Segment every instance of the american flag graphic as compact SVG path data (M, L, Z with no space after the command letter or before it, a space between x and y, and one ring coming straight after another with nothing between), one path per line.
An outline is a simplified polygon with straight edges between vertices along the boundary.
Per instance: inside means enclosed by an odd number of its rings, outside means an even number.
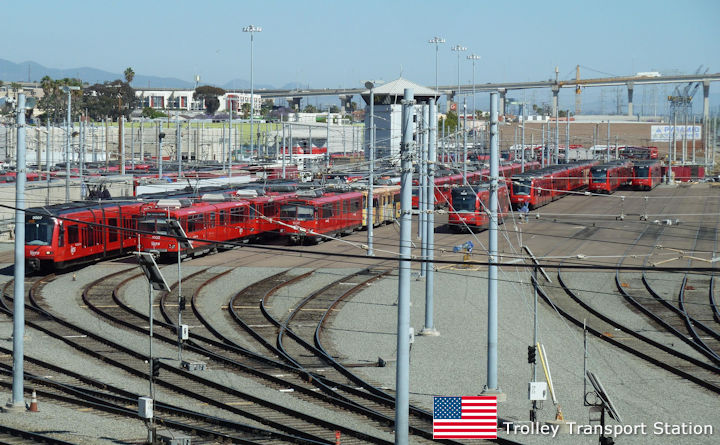
M497 401L495 396L475 396L473 397L434 397L433 424L433 439L497 439Z

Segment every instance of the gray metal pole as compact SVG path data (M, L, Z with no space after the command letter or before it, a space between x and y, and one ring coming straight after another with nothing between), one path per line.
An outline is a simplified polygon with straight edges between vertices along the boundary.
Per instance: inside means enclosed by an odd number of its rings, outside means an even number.
M556 97L557 99L555 109L555 153L554 160L555 164L559 164L559 116L558 112L559 108L559 91ZM556 69L556 78L557 76L557 67Z
M180 177L182 173L182 142L181 127L179 117L176 121L176 149L178 168L177 179L178 183L180 181Z
M541 168L545 166L546 158L545 160L546 152L546 143L545 132L546 126L543 122L541 133L542 137L541 156Z
M71 127L72 123L71 118L71 90L67 89L68 99L67 109L66 126L66 154L65 158L66 164L65 191L65 201L66 203L70 201L70 192L69 188L70 184L70 154L71 132Z
M439 332L434 327L433 315L434 311L434 267L433 263L434 257L434 212L435 208L434 199L430 199L428 203L427 223L426 224L427 230L424 238L427 239L426 256L427 261L426 266L426 276L425 289L426 293L425 316L425 325L419 334L429 336L438 336ZM427 164L429 191L429 196L434 197L434 180L436 159L437 125L437 112L435 98L429 99L429 123L428 146Z
M687 122L688 124L687 117L687 111L686 107L683 107L683 121L682 144L682 165L686 165L687 155Z
M373 224L374 226L373 213L374 172L375 156L375 138L374 115L374 88L370 88L370 134L369 157L370 162L369 169L368 194L367 199L367 210L366 208L367 216L367 243L368 247L367 252L367 256L374 256L373 247Z
M695 165L696 163L696 151L695 138L696 140L695 133L696 118L693 114L692 127L692 164Z
M428 123L429 117L428 105L424 104L421 106L422 112L422 119L420 123L420 134L422 135L421 142L420 169L419 173L422 179L420 187L422 192L419 196L418 209L420 212L419 225L421 229L420 233L421 241L421 258L426 260L427 254L427 227L428 219L427 210L434 195L431 195L434 184L430 184L427 174L429 127ZM420 266L420 276L424 278L427 274L427 263L423 261Z
M163 169L162 148L162 137L160 137L160 133L162 132L162 123L159 123L158 132L158 178L161 178L163 173Z
M178 272L178 307L177 316L178 322L177 327L178 349L178 360L182 366L182 313L181 309L182 305L182 287L181 252L180 241L178 238L177 242L178 248L177 260Z
M466 97L464 97L463 106L463 181L464 185L468 185L467 176L467 163L468 159L467 152L467 102Z
M135 160L134 156L135 154L134 150L135 144L134 123L134 121L131 121L131 170L135 171Z
M326 123L327 135L325 159L326 161L326 169L328 169L329 171L330 165L330 152L329 148L330 130L330 107L328 107L327 121Z
M49 114L48 114L47 118L46 153L45 157L46 165L46 185L47 189L46 200L46 205L49 205L50 191L51 152L51 130Z
M223 173L225 171L226 167L226 156L225 152L226 148L225 124L223 121L222 127L222 131L221 135L222 139L221 147L222 169Z
M570 117L569 115L570 111L566 109L566 152L565 163L568 163L570 159Z
M123 175L125 174L125 155L124 124L124 117L121 115L118 119L119 144L118 150L120 155L120 174Z
M288 146L286 140L286 129L284 121L282 124L282 147L281 145L282 153L282 178L286 180L286 153Z
M149 287L149 383L150 397L154 400L154 394L153 375L152 371L153 363L153 297L153 291L152 284L148 279Z
M606 155L606 162L609 162L610 160L610 121L608 121L607 124L607 136Z
M13 335L13 369L12 400L8 407L15 411L25 411L24 392L24 341L25 263L25 212L26 154L25 95L21 92L17 97L17 150L16 165L17 169L16 184L15 236L14 251L15 264L14 273Z
M232 123L233 105L233 101L231 98L230 102L230 106L228 128L228 151L227 155L228 163L228 176L231 177L232 175ZM250 155L252 157L252 149Z
M413 89L405 89L402 111L401 175L401 212L400 223L398 311L397 316L397 352L396 385L395 430L395 445L408 445L409 385L409 364L410 304L411 244L412 182L413 120L414 108Z
M525 172L525 126L526 122L525 115L525 102L521 106L522 125L521 130L521 172Z
M498 138L498 92L492 92L490 96L490 116L491 120L490 135L490 213L488 257L489 261L488 274L488 323L487 358L487 384L482 393L490 395L494 394L498 396L498 402L504 399L498 385L498 297L497 292L498 256L498 203L499 161Z
M426 177L423 165L425 152L424 150L425 146L423 142L424 134L421 129L422 122L421 116L416 117L417 151L417 166L416 166L418 177L417 198L418 206L417 231L416 239L420 239L424 238L424 222L425 222L422 204L424 202L425 184ZM420 276L424 278L424 263L420 263ZM421 256L424 255L424 244L421 242Z
M140 123L139 130L140 154L140 162L144 164L145 157L144 148L143 129L144 123L141 119Z
M251 37L250 42L250 84L251 92L250 115L250 156L252 156L254 149L254 133L253 135L254 127L254 89L253 66L253 50L254 32L251 31L250 34Z

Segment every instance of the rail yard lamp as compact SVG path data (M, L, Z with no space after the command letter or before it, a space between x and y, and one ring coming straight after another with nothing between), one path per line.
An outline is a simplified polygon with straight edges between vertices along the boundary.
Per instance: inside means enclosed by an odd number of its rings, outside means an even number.
M65 190L65 201L70 202L70 193L69 189L70 179L70 152L72 123L71 112L71 92L74 90L79 90L80 86L63 86L62 90L67 93L67 106L66 129L66 167Z
M254 149L253 135L254 121L254 98L253 75L253 49L254 33L258 32L262 32L262 28L258 26L250 25L243 28L243 32L250 32L250 88L251 92L250 105L250 156L252 156Z
M474 132L473 139L473 148L476 148L477 140L477 128L475 124L476 120L476 107L475 94L476 96L475 87L475 69L476 61L480 60L482 57L474 54L472 54L467 56L467 59L472 61L472 68L473 66L472 75L472 79L473 109L473 134Z
M428 41L428 43L436 45L435 46L435 91L437 95L438 83L438 45L447 42L443 38L436 36Z

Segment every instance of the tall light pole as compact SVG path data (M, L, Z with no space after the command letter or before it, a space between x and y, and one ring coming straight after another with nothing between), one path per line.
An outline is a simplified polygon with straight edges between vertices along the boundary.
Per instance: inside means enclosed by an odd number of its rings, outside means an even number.
M458 87L456 95L460 95L460 53L466 51L467 49L468 48L462 46L458 44L458 45L453 46L451 49L452 51L456 51L458 55L458 76L457 81Z
M437 94L438 84L438 45L442 43L443 45L446 41L442 38L440 37L436 36L434 37L427 42L435 45L436 52L435 57L435 90Z
M363 85L370 90L370 133L369 137L370 141L369 148L369 171L368 190L366 215L367 231L367 243L368 247L367 252L367 256L374 256L373 247L373 227L374 223L373 218L373 202L374 174L375 152L375 138L374 115L374 90L375 82L368 81Z
M476 96L475 89L475 67L476 61L481 59L481 56L476 55L472 54L467 56L467 59L472 61L472 65L473 69L472 76L473 112L473 131L474 135L473 140L473 148L476 149L477 137L477 128L475 124L476 120L476 109L475 94Z
M66 167L65 190L65 197L66 203L70 201L69 182L70 184L70 156L71 132L72 125L71 110L71 92L74 90L78 90L81 88L77 86L63 86L62 89L68 96L66 126Z
M243 32L250 32L250 87L251 91L250 110L250 155L251 157L254 151L253 135L254 129L254 99L253 76L253 50L254 32L262 32L262 28L254 25L250 25L243 28Z

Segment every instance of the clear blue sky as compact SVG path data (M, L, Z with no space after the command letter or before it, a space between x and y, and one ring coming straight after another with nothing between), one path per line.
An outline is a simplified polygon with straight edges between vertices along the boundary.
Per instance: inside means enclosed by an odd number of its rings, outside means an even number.
M278 86L297 81L315 88L360 86L365 79L391 80L401 75L420 84L434 85L435 52L427 40L437 34L447 40L439 52L439 84L457 83L457 55L449 48L458 43L470 49L461 56L461 80L468 83L472 75L471 63L464 57L472 52L481 56L476 72L476 82L540 80L553 77L555 64L560 67L560 78L574 77L575 64L600 71L581 70L582 77L599 77L606 73L622 75L640 71L694 72L700 64L710 67L710 72L720 72L720 0L574 1L461 1L441 3L434 1L331 1L309 0L218 1L150 0L138 1L39 0L3 2L0 34L4 43L0 57L15 62L32 60L49 67L64 68L87 66L120 73L129 65L140 74L176 77L189 80L200 73L203 83L221 84L233 79L249 79L249 35L241 30L248 23L262 26L263 32L255 36L255 83Z

